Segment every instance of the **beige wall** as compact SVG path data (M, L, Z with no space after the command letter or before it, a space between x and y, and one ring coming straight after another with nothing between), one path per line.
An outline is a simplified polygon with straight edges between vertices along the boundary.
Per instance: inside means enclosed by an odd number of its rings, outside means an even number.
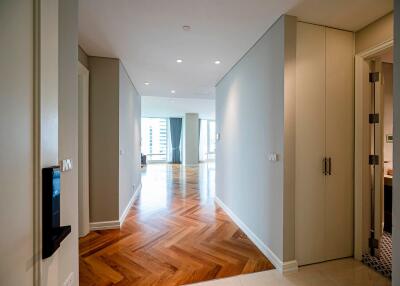
M262 248L271 250L281 262L294 259L294 240L290 236L294 236L293 187L294 170L288 165L294 165L294 144L286 141L294 137L294 103L295 49L296 19L288 16L282 16L261 38L218 84L216 88L216 118L217 132L221 134L221 138L216 145L216 195L248 228L263 244ZM268 161L269 153L278 153L278 162ZM289 167L284 170L284 165Z
M140 97L121 62L117 59L93 57L89 57L90 83L89 93L90 97L89 117L90 139L90 164L89 168L90 178L90 222L100 222L119 221L135 191L139 188L141 183L140 170L140 140L141 102Z
M382 71L384 86L383 84L384 104L384 137L385 135L384 142L384 161L387 161L389 163L385 163L385 169L393 168L393 143L386 142L386 135L393 134L393 64L389 63L382 63Z
M370 24L356 33L355 38L355 50L356 54L373 47L383 42L388 41L393 39L393 12L387 15Z
M393 188L393 264L392 269L394 270L392 274L392 285L400 285L400 208L400 176L395 174ZM394 80L394 95L393 99L394 111L394 138L398 138L394 142L394 170L400 170L400 111L400 80ZM395 8L394 27L395 34L394 44L395 42L394 51L394 77L395 79L400 77L400 1L394 1Z
M89 58L85 51L79 46L78 47L78 56L79 62L85 66L87 68L89 68Z
M33 92L34 88L33 71L33 31L32 27L33 19L33 1L15 0L0 1L0 49L0 76L0 180L1 184L0 215L0 224L2 231L0 238L0 285L15 286L26 286L33 285L33 265L34 261L33 244L33 132Z
M89 95L89 155L90 191L90 222L116 221L119 217L119 201L118 197L119 183L119 129L119 59L91 57L89 59L90 80Z
M283 159L284 169L283 198L283 261L295 260L295 172L295 155L296 143L295 139L296 129L296 55L297 19L294 17L285 17L285 36L284 79L284 155Z

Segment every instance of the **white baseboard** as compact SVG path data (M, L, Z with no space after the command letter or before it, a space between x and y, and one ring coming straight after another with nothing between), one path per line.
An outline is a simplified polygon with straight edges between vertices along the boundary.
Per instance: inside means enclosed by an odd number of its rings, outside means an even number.
M298 264L296 260L292 260L292 261L283 262L282 267L280 268L282 268L281 272L289 272L298 271Z
M228 215L241 229L248 237L270 261L275 267L278 271L283 272L298 271L298 265L296 260L285 262L281 261L275 253L257 237L243 221L234 214L230 208L226 205L217 197L215 197L215 201Z
M127 206L124 211L119 220L120 224L120 226L122 226L130 209L137 197L142 187L142 184L140 183L134 192L134 193L131 198Z
M120 228L120 224L119 220L114 220L116 221L111 221L95 222L91 222L90 225L90 231L100 230L113 229L118 229Z
M100 230L115 229L119 229L122 225L130 209L141 190L142 185L140 182L140 184L136 189L124 211L119 220L110 221L96 222L91 222L90 225L90 231Z

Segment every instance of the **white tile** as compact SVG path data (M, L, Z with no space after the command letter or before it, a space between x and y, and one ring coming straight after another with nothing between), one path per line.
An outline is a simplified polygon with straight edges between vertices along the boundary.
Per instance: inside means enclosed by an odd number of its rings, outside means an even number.
M353 259L342 259L338 260L301 267L298 272L292 272L283 274L276 270L272 270L242 275L224 279L215 280L194 284L196 286L221 286L225 285L234 286L390 286L390 281L378 273L359 262Z
M215 280L207 281L208 282L203 282L199 285L204 286L242 286L242 285L238 276L235 276L235 277L219 279Z
M280 271L274 270L270 270L268 271L264 271L256 273L247 274L239 276L242 286L249 286L268 285L279 285L280 281L284 281L282 279L282 274L278 272Z

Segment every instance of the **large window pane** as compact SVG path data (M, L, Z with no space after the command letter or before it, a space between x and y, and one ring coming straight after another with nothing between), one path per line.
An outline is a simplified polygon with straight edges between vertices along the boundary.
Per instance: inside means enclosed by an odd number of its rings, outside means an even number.
M216 144L216 128L215 121L208 121L209 131L209 153L211 154L215 154Z
M199 160L201 161L205 161L207 160L208 146L208 137L207 132L208 134L207 120L200 120L200 131L199 150Z
M215 121L211 120L201 120L200 123L200 129L199 152L199 157L200 161L211 161L215 159L215 152L216 146L215 142L216 138L215 131L216 127L215 126Z
M168 138L167 135L167 118L142 118L142 126L141 130L142 140L142 153L147 156L147 161L166 161L167 159Z

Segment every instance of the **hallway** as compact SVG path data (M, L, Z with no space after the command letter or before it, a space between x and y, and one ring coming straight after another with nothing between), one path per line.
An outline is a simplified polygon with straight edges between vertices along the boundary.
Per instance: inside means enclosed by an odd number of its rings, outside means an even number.
M215 170L213 164L201 164L197 167L186 167L178 165L155 164L147 166L147 170L143 171L142 181L143 187L120 230L95 231L80 240L80 285L180 285L213 279L273 269L274 267L246 236L214 202L214 188Z

